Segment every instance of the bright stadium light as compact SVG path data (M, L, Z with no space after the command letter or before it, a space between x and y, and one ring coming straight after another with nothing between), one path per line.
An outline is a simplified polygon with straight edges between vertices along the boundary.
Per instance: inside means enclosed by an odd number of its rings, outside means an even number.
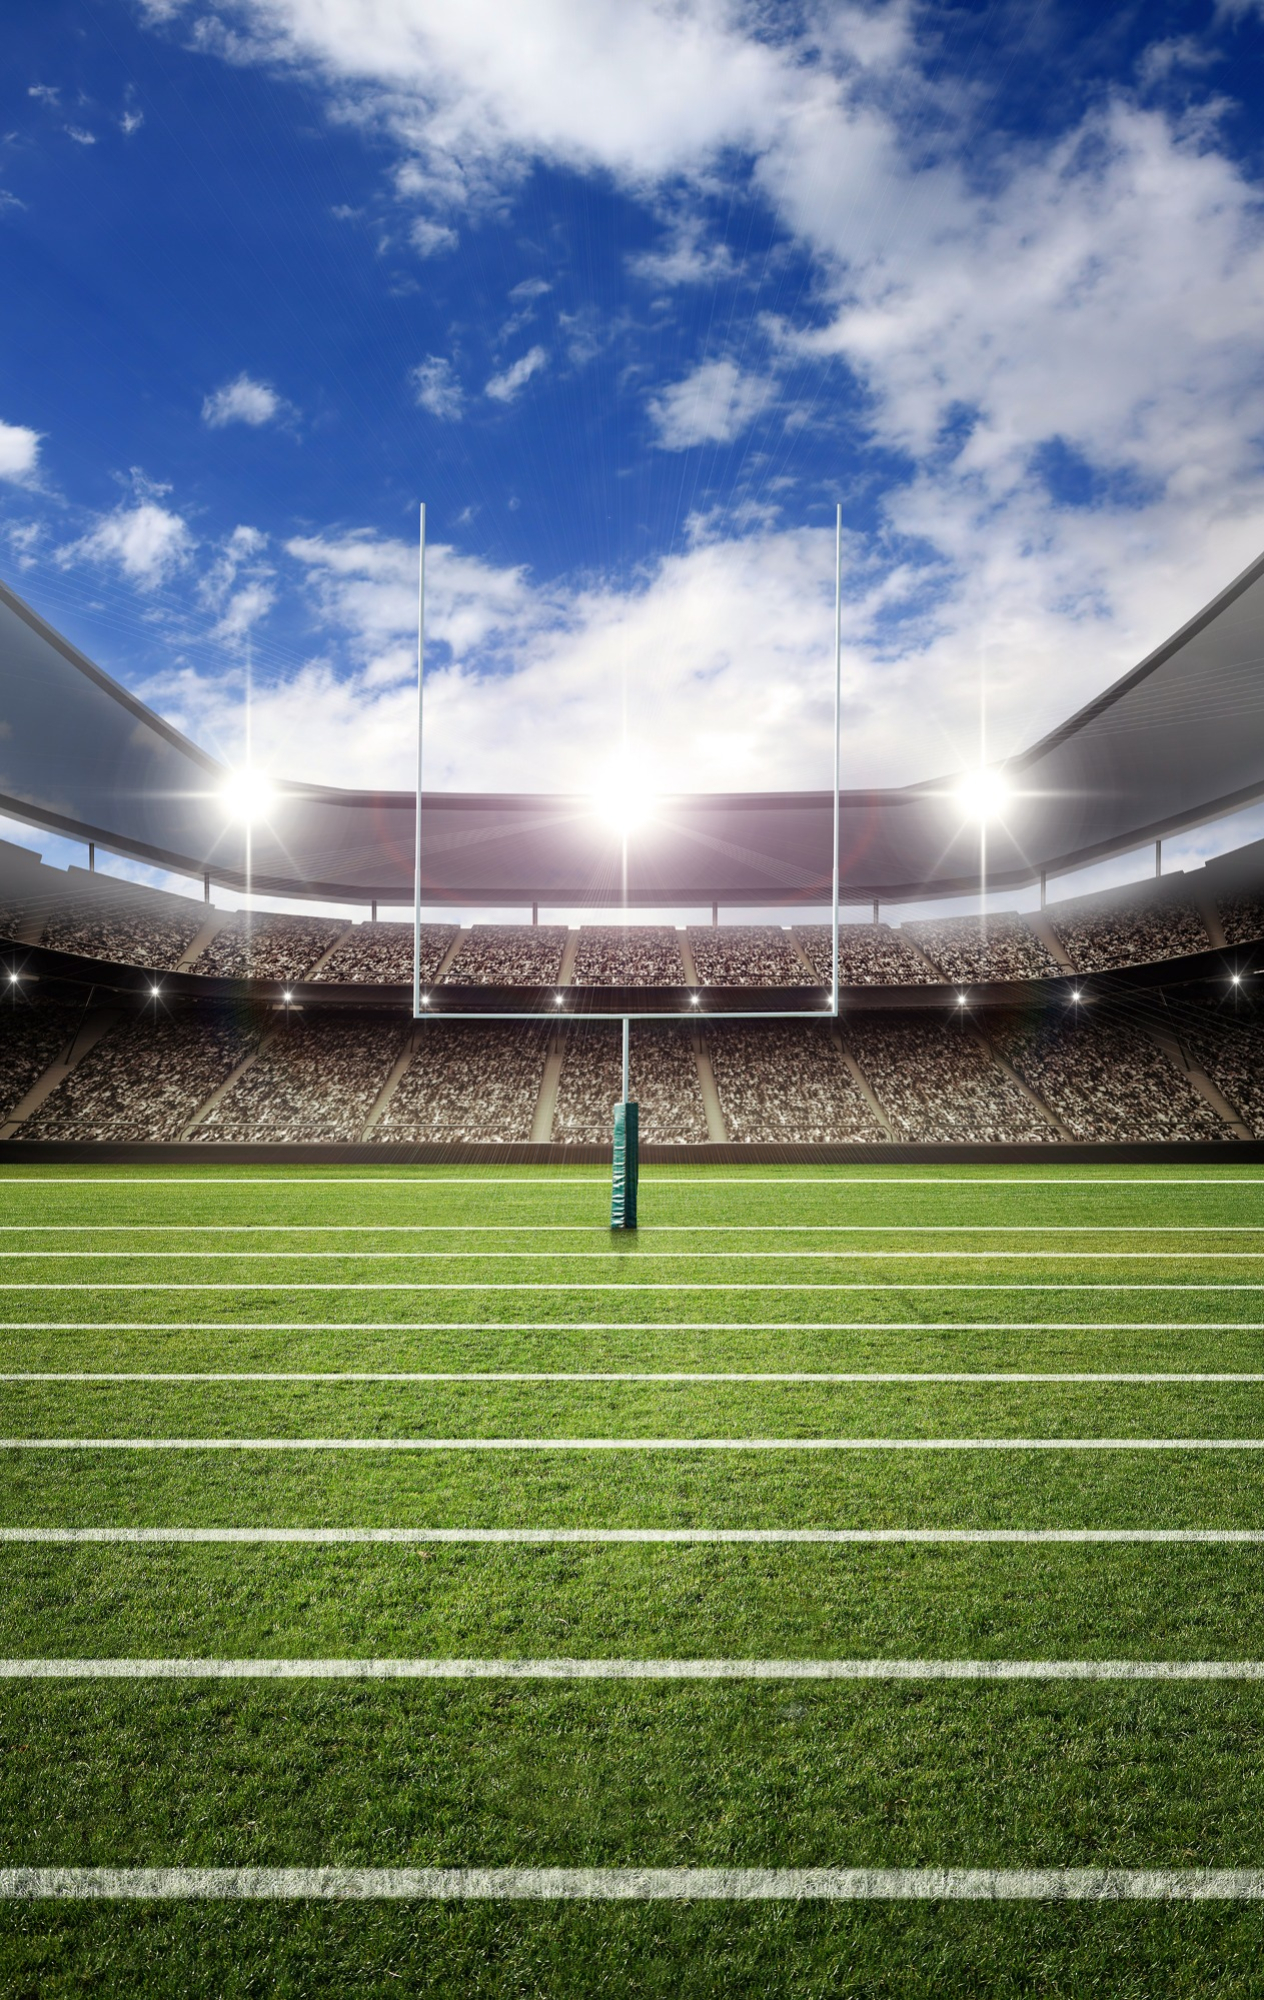
M232 818L248 826L266 817L276 797L267 775L250 765L230 773L222 792L222 798Z
M600 817L624 838L642 826L653 816L654 794L644 766L625 753L604 767L592 789L597 811Z
M990 767L981 767L964 775L956 786L956 798L966 816L982 824L996 818L1002 813L1011 793L1008 783L999 771Z

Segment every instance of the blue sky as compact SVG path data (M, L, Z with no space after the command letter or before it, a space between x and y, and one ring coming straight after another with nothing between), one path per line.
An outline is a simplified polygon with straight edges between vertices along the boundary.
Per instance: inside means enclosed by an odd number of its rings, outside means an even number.
M529 789L597 782L623 727L653 784L717 788L826 782L835 500L846 510L846 780L912 781L1016 749L1137 661L1264 547L1263 17L1259 5L724 5L721 0L461 0L9 0L0 138L0 573L105 666L225 758L240 760L248 660L256 757L277 775L407 785L416 501L430 506L431 783Z

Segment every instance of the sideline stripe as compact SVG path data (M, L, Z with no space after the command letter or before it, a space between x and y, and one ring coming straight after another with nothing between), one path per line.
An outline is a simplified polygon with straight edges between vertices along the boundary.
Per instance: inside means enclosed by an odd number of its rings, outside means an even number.
M134 1292L447 1293L711 1293L724 1292L765 1293L1014 1292L1166 1292L1212 1293L1264 1291L1264 1283L1251 1281L1196 1282L1160 1281L1037 1281L777 1282L744 1283L739 1281L678 1282L454 1281L274 1281L245 1279L234 1281L0 1281L0 1292L46 1293L59 1292L128 1293Z
M407 1680L786 1681L866 1681L1251 1682L1264 1680L1264 1660L1182 1660L756 1659L588 1659L564 1658L316 1658L247 1659L243 1658L60 1658L0 1659L0 1680L89 1679L156 1680L257 1680L326 1679L365 1681Z
M0 1897L7 1899L217 1899L629 1901L1187 1901L1264 1899L1264 1869L1074 1869L616 1868L236 1868L0 1868Z
M219 1188L357 1186L403 1186L412 1189L441 1186L494 1188L502 1193L523 1187L572 1188L608 1188L608 1178L572 1179L561 1167L552 1175L525 1178L508 1169L497 1175L429 1175L423 1167L411 1175L386 1175L367 1170L361 1175L240 1175L240 1170L226 1165L220 1174L51 1176L0 1177L7 1187L43 1188L52 1185L119 1187L211 1185ZM739 1165L724 1176L680 1178L642 1174L641 1185L665 1189L722 1190L752 1186L795 1187L911 1186L942 1190L966 1186L1077 1187L1130 1186L1162 1189L1172 1186L1194 1186L1264 1188L1264 1177L1168 1176L1159 1165L1154 1176L953 1176L949 1170L940 1178L885 1175L849 1175L845 1172L805 1177L744 1175Z
M1033 1528L1029 1529L919 1528L832 1529L822 1528L542 1528L130 1527L0 1527L0 1544L93 1544L516 1545L652 1545L669 1544L832 1545L1186 1545L1264 1546L1264 1529L1212 1528L1142 1529Z
M472 1384L827 1385L1174 1385L1251 1385L1264 1383L1264 1373L1074 1373L913 1371L909 1372L722 1372L482 1371L374 1372L370 1371L208 1372L75 1372L29 1371L20 1373L0 1373L0 1384L119 1384L150 1383L178 1385L282 1384L355 1385Z
M447 1451L540 1452L757 1452L1052 1451L1113 1452L1264 1451L1264 1438L953 1438L562 1438L472 1437L466 1438L244 1438L0 1437L0 1451L258 1451L443 1452Z

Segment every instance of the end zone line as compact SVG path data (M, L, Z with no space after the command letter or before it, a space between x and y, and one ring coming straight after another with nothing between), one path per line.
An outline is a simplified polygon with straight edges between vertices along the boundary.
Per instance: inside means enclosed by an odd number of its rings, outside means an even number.
M596 1868L10 1868L0 1869L0 1899L252 1900L751 1901L1191 1901L1264 1899L1264 1869L1149 1868L925 1869L622 1867Z
M0 1680L435 1680L658 1681L1031 1682L1251 1682L1264 1680L1264 1660L887 1659L599 1658L134 1658L0 1658Z
M226 1166L221 1173L135 1176L111 1175L6 1176L0 1171L0 1182L7 1187L39 1189L50 1185L136 1187L206 1185L234 1189L284 1186L315 1187L349 1185L365 1188L402 1185L415 1191L429 1187L493 1188L502 1193L524 1188L569 1189L608 1188L608 1177L577 1179L560 1167L554 1176L521 1177L510 1170L499 1176L430 1176L423 1167L411 1175L385 1175L368 1170L362 1175L242 1175ZM1074 1187L1146 1187L1196 1186L1264 1188L1264 1177L1168 1176L1159 1165L1154 1176L953 1176L949 1170L942 1178L883 1175L849 1175L845 1172L807 1177L745 1175L739 1162L726 1176L679 1178L642 1174L641 1185L664 1189L710 1190L762 1186L781 1188L801 1187L907 1186L941 1190L965 1186Z
M0 1544L77 1545L372 1545L603 1546L640 1545L1009 1546L1045 1545L1264 1546L1264 1529L1216 1528L791 1528L687 1528L517 1527L499 1528L349 1527L266 1527L0 1526Z
M378 1438L216 1437L49 1437L0 1437L0 1451L387 1452L909 1452L1058 1452L1264 1452L1264 1438L1058 1438L1002 1437L711 1438L423 1437Z
M831 1385L1249 1385L1264 1384L1264 1373L1085 1372L1077 1373L919 1371L819 1372L807 1371L747 1372L503 1371L287 1371L185 1372L163 1371L46 1371L0 1372L0 1384L112 1384L231 1385L235 1384L398 1385L460 1384Z

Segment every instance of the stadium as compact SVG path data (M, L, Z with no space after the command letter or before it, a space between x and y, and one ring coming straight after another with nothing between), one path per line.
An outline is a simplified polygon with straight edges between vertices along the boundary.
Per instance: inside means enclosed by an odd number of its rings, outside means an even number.
M848 1997L1258 1994L1264 1938L1264 463L1255 339L1264 262L1249 88L1264 32L1248 6L1101 21L1068 6L1027 27L974 7L735 8L197 0L19 2L0 211L17 274L0 315L0 1586L0 1991L6 1994Z

